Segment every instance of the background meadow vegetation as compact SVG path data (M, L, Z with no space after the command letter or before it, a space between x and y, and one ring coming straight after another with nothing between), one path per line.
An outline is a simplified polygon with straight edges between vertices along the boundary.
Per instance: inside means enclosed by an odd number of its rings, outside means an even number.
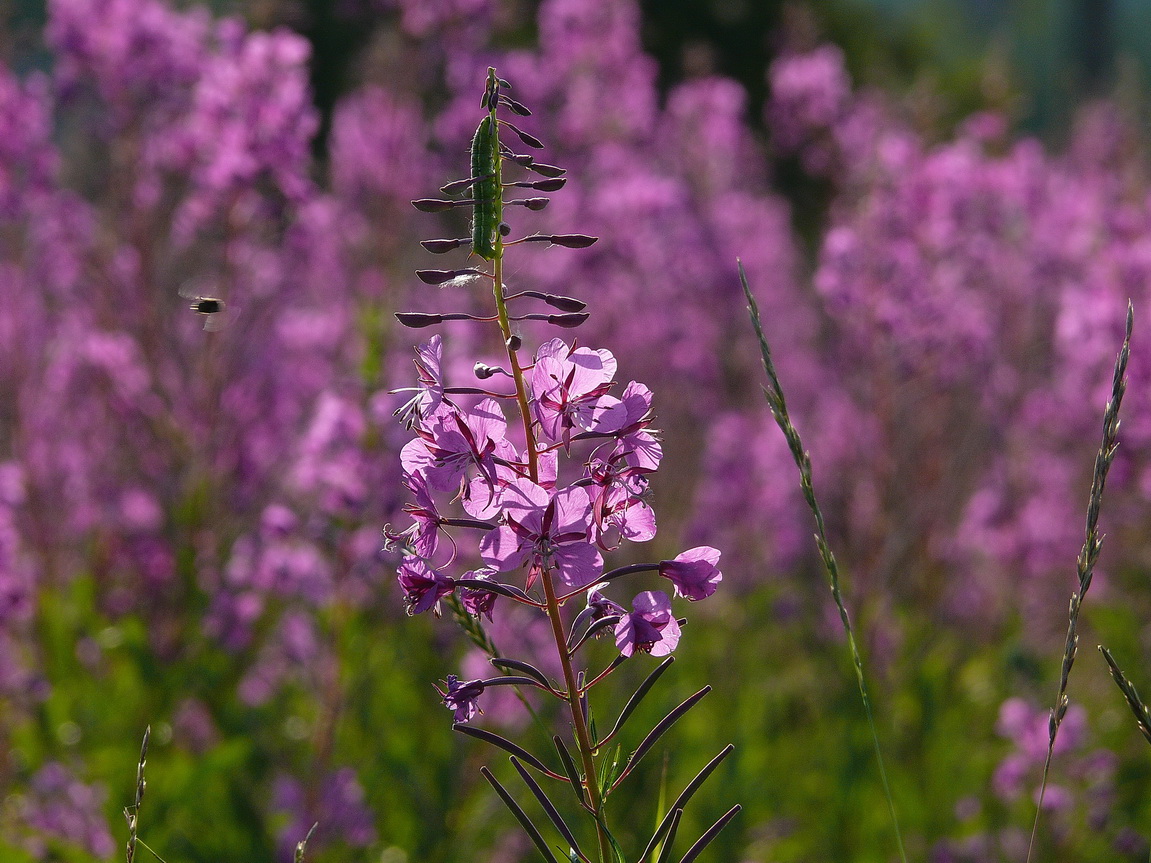
M16 862L119 860L143 728L153 728L140 836L167 861L284 860L314 821L309 860L519 862L535 854L477 770L505 759L456 733L430 681L483 674L484 659L447 621L406 617L380 529L403 519L393 387L410 385L414 339L391 318L397 308L467 305L468 296L418 284L411 271L429 262L416 240L467 233L463 218L418 216L408 202L461 175L486 67L494 64L536 114L522 123L570 173L539 227L598 234L595 248L508 256L508 284L588 298L592 314L580 341L610 347L624 376L652 387L666 459L653 487L662 521L647 558L701 543L724 550L724 589L693 616L666 691L640 706L647 726L706 681L716 689L666 737L667 749L613 805L629 848L653 829L662 776L677 789L729 740L737 746L684 826L697 835L736 800L746 808L707 853L719 861L895 860L895 845L853 673L787 448L759 393L764 381L734 262L743 259L815 477L863 650L880 736L911 860L1022 861L1034 810L1099 428L1129 297L1137 318L1119 452L1103 504L1104 555L1080 625L1081 645L1040 828L1036 860L1146 860L1151 836L1151 757L1093 645L1106 643L1136 684L1151 691L1151 503L1151 189L1144 143L1138 8L1120 2L1050 4L1054 16L984 4L635 3L630 0L365 0L202 4L149 0L20 0L0 27L0 523L0 859ZM458 379L493 346L448 330L444 366ZM206 333L180 292L227 298L229 325ZM546 744L551 712L536 725L512 706L486 721ZM529 647L544 634L511 621L492 628L496 643ZM611 684L623 699L648 671L642 656Z

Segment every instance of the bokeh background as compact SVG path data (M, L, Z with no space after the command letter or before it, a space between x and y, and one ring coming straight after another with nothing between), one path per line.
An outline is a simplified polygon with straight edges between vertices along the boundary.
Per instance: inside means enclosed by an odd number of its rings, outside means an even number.
M738 747L684 827L698 833L736 800L746 809L708 853L723 861L895 860L895 845L848 654L816 555L790 455L760 396L761 372L734 265L744 260L798 425L807 443L863 648L883 747L911 858L939 863L1024 859L1095 451L1128 297L1137 325L1119 453L1104 503L1105 552L1081 622L1082 642L1039 835L1041 859L1146 860L1151 834L1151 756L1093 648L1101 641L1149 692L1151 525L1151 200L1144 142L1151 12L1138 0L1035 2L672 0L320 0L194 3L146 0L15 0L0 17L0 784L0 855L6 862L118 860L144 726L153 727L140 836L167 861L284 861L315 820L309 860L519 862L535 853L477 771L503 758L454 733L432 681L483 674L483 658L447 619L406 618L380 529L403 522L394 387L411 385L414 336L394 323L396 309L469 306L469 296L419 285L411 270L433 264L416 241L466 232L464 221L418 214L408 204L462 173L485 69L494 63L536 115L524 122L572 179L530 227L600 235L587 253L555 248L509 257L509 283L588 298L593 314L580 339L614 351L623 377L652 387L667 454L654 488L661 529L641 560L708 543L724 550L724 589L693 613L668 687L641 707L648 725L706 681L716 691L666 737L667 749L615 802L620 836L633 848L653 826L662 775L676 789L729 740ZM461 329L448 331L448 377L463 381L491 345ZM555 715L533 724L512 708L487 710L486 723L540 745ZM229 325L206 333L180 292L226 297ZM541 635L511 620L492 628L498 643L529 651ZM647 671L642 657L611 684L621 700Z

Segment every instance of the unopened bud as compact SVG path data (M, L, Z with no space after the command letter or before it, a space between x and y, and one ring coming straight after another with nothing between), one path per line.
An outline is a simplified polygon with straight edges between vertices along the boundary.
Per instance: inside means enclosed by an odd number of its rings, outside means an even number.
M531 168L534 164L534 157L528 154L516 154L507 147L501 146L501 156L505 159L525 168Z
M457 270L419 270L415 271L416 276L423 282L430 285L439 285L462 276L477 276L482 274L480 270L473 268L466 268Z
M480 362L476 362L473 369L476 378L483 380L490 378L500 370Z
M497 225L497 230L501 237L507 237L511 232L511 227L505 222L501 222Z
M546 316L547 323L564 328L573 328L577 327L586 321L590 315L586 312L578 313Z
M454 200L430 199L416 199L411 202L414 207L421 212L434 213L444 212L461 205L475 203L472 201L455 201Z
M520 116L531 116L531 111L521 103L505 95L500 95L500 101L516 114Z
M539 139L521 130L516 126L510 122L501 120L500 123L512 130L526 146L536 149L543 149L544 145Z
M396 318L404 327L415 328L421 328L442 323L443 319L442 315L419 313L403 312L395 313Z
M578 312L586 308L586 303L578 299L559 295L546 295L542 298L547 304L564 312Z
M470 187L476 183L490 178L493 175L489 174L488 175L457 180L440 187L441 193L449 195L454 194Z
M469 236L468 238L452 239L433 239L421 241L421 245L428 251L434 254L441 254L452 251L466 244L470 244L472 240Z
M587 248L598 241L598 237L576 234L566 234L546 235L538 234L523 238L523 242L545 242L555 245L575 249Z
M511 200L505 203L508 205L516 205L523 206L528 209L534 211L538 211L544 209L548 204L550 199L542 197L535 197L533 198Z
M531 164L523 166L534 172L546 177L557 177L566 173L566 169L561 167L544 163L533 162Z
M519 335L513 334L507 339L506 344L507 348L512 351L517 351L521 349L522 345L522 340Z

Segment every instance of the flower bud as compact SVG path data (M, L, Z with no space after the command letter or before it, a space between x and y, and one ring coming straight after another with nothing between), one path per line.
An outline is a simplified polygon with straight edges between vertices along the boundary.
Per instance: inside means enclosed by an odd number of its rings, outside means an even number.
M501 120L500 123L510 129L527 146L536 149L543 149L544 145L539 139L521 130L516 126L510 122Z
M421 313L403 312L399 312L394 315L401 325L411 328L421 328L442 323L443 319L442 315Z
M533 211L538 211L544 209L548 204L550 199L541 197L511 200L506 202L507 205L519 205Z
M419 270L415 271L416 276L423 282L430 285L439 285L462 276L475 276L482 275L481 271L475 268L466 268L457 270Z
M598 237L576 234L564 234L546 235L538 234L523 238L522 242L547 242L551 244L567 248L578 249L586 248L598 241Z
M544 163L533 162L531 164L525 165L528 169L545 177L557 177L566 173L566 169L561 167Z
M501 95L498 100L510 109L514 113L520 116L531 116L532 112L525 106L521 103L505 95Z
M452 239L433 239L422 241L420 244L428 251L434 254L441 254L452 251L466 244L471 244L471 237L466 238Z
M464 190L483 180L490 179L492 175L488 174L483 176L467 178L451 182L440 187L440 191L444 194L451 195Z
M432 213L444 212L459 206L473 204L475 201L469 200L456 201L437 199L416 199L411 202L414 207L421 212Z

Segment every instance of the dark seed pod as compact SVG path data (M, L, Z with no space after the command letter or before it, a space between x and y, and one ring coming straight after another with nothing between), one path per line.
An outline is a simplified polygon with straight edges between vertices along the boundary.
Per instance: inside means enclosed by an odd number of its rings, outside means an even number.
M522 340L520 336L514 333L507 341L507 347L512 351L517 351L521 349L522 345Z
M543 209L549 204L549 199L542 197L535 197L526 199L518 199L505 202L508 205L516 205L523 206L528 209L534 211L538 211Z
M421 245L428 251L434 254L441 254L449 252L471 242L471 237L466 238L454 239L434 239L421 241Z
M505 95L501 95L498 100L510 109L514 113L520 116L531 116L532 112L525 106L521 103Z
M546 177L558 177L566 173L566 169L561 167L544 163L533 162L523 166L534 172Z
M443 319L442 315L406 312L395 313L396 318L404 327L415 328L422 328L442 323Z
M501 120L500 123L513 131L526 146L536 149L543 149L544 145L539 139L521 130L516 126L510 122Z
M497 229L501 237L507 237L511 231L511 227L505 222L500 222Z
M457 270L419 270L415 271L416 276L423 282L430 285L439 285L461 276L476 275L482 275L481 271L475 268L466 268Z
M444 212L453 208L467 204L469 205L473 203L471 200L465 200L457 201L437 199L418 199L411 202L414 207L421 212L432 213Z

